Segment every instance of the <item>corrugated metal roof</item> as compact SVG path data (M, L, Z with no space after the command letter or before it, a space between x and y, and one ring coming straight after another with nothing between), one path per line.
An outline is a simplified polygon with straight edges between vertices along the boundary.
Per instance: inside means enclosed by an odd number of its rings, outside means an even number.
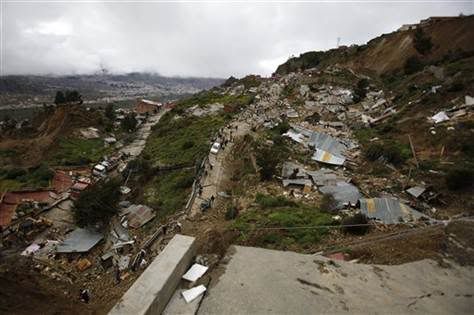
M287 133L283 134L289 137L295 141L306 145L316 150L312 159L320 162L337 165L342 165L345 161L344 153L345 154L347 150L357 146L349 140L335 138L325 133L310 130L297 126L293 126Z
M428 218L428 217L421 213L400 202L399 200L392 198L373 198L371 199L360 199L360 204L361 212L367 216L368 218L372 218L380 220L386 224L395 224L403 222L415 221L423 217Z
M103 237L103 235L95 231L90 230L86 229L78 228L67 235L67 237L57 248L57 252L60 253L87 252L97 244Z
M152 209L146 206L142 205L133 205L128 208L129 211L128 216L128 226L129 226L133 228L138 228L142 226L146 223L148 222L155 217L155 215Z
M336 185L337 182L347 182L348 180L346 177L338 175L333 171L329 169L323 168L322 169L315 171L306 171L306 172L312 179L315 185L320 186L332 185Z
M360 193L356 186L346 182L337 182L336 185L323 186L319 188L319 191L324 194L328 194L332 196L337 203L336 209L340 209L346 207L344 206L349 205L355 206L360 197Z
M317 151L313 154L312 159L323 163L337 165L341 165L345 162L345 158L331 154L330 152L318 149L315 150Z

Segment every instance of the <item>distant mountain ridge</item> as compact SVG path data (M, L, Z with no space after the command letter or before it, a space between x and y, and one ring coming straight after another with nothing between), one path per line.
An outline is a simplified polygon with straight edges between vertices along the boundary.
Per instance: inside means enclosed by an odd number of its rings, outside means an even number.
M175 77L167 77L151 73L130 73L126 74L102 74L80 75L49 76L45 75L11 75L0 77L0 106L3 105L19 104L35 102L49 102L53 100L54 95L57 90L78 90L83 96L84 100L91 100L109 97L113 99L127 99L136 97L153 96L158 98L163 97L170 97L195 93L201 90L211 88L224 82L224 79L216 78L207 78L191 77L187 78Z

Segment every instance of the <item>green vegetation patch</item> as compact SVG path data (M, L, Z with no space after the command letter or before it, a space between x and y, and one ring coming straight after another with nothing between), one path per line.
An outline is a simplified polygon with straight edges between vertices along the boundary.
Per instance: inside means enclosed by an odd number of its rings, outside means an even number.
M258 206L254 208L249 209L238 217L232 226L241 233L241 240L251 240L253 244L261 246L269 246L273 248L286 248L292 244L307 247L318 242L329 230L324 227L318 228L318 226L331 225L332 219L330 215L322 212L318 209L301 203L296 203L281 196L277 197L258 194L256 200Z
M164 217L175 212L183 209L189 195L194 178L194 170L187 170L178 170L160 174L154 178L152 182L148 183L145 187L143 198L145 203L156 210L158 217Z
M22 188L42 188L49 187L51 181L54 175L54 173L47 165L43 164L40 166L28 169L20 168L8 168L0 169L0 192L7 191L16 190Z
M152 133L148 139L147 144L144 150L144 155L151 160L153 165L158 165L162 164L169 165L178 165L182 164L193 165L199 160L205 157L210 149L210 140L225 123L225 118L221 116L191 117L182 117L178 119L174 119L175 115L170 115L156 125Z
M51 164L56 165L85 165L99 161L102 157L110 152L111 148L107 148L105 147L102 139L91 139L69 138L64 138L59 141L59 145L50 158Z

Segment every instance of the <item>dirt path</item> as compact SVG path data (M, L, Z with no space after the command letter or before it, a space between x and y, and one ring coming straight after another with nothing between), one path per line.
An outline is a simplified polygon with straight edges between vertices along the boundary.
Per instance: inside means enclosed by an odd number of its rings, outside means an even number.
M251 127L248 123L240 121L234 121L222 129L220 141L222 144L228 139L228 143L216 154L209 153L208 159L205 165L204 175L201 179L200 184L202 188L202 192L197 194L192 205L190 207L190 211L191 217L193 217L201 212L201 203L210 199L213 195L216 199L226 177L225 167L224 165L233 147L235 140L242 137L250 131Z
M146 144L147 139L151 133L152 127L158 123L161 118L168 110L163 110L157 114L150 117L137 131L137 135L134 141L120 149L120 152L125 154L130 155L130 160L135 158L140 155L144 148Z

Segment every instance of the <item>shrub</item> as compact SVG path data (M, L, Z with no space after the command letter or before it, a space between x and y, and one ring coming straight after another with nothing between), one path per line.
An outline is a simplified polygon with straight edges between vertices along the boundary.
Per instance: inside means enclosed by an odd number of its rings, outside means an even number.
M294 206L296 205L296 203L282 196L274 196L266 195L259 193L257 193L255 201L263 208L273 208L277 207Z
M121 122L121 126L124 131L131 132L136 130L137 124L138 123L135 117L135 114L133 113L129 113L131 114L127 114L123 120Z
M431 39L421 28L417 28L414 35L414 46L417 51L421 54L423 55L428 54L431 50L433 46Z
M332 195L328 194L324 194L321 202L320 207L321 211L331 212L331 211L335 210L337 206L337 202Z
M238 210L236 206L234 205L232 205L228 207L225 214L225 219L228 220L232 220L236 218L237 218L238 214Z
M404 71L407 75L415 73L423 69L424 65L423 64L418 57L414 56L407 59L404 66Z
M194 142L192 140L188 140L184 142L181 147L182 147L183 150L186 150L192 148L194 146Z
M368 232L370 227L368 225L358 226L349 226L351 225L355 225L368 224L368 220L366 216L361 213L359 213L352 216L344 218L342 221L343 231L346 233L357 235L362 235Z
M116 115L115 114L114 108L113 104L107 104L106 108L105 109L105 116L110 120L114 120Z
M272 128L272 132L273 131L279 135L281 135L287 132L290 128L290 123L289 125L288 121L284 120L276 126Z
M358 103L359 102L365 98L367 93L367 87L369 86L369 82L368 80L364 78L365 79L360 79L357 83L357 84L354 90L354 102Z
M446 177L446 183L447 187L451 190L464 190L469 188L473 186L474 180L474 170L470 167L459 167L449 171Z
M394 143L385 145L381 144L374 143L367 146L364 151L364 155L368 160L375 161L381 158L385 159L386 161L395 165L401 164L410 157L410 150L404 146L398 143Z

